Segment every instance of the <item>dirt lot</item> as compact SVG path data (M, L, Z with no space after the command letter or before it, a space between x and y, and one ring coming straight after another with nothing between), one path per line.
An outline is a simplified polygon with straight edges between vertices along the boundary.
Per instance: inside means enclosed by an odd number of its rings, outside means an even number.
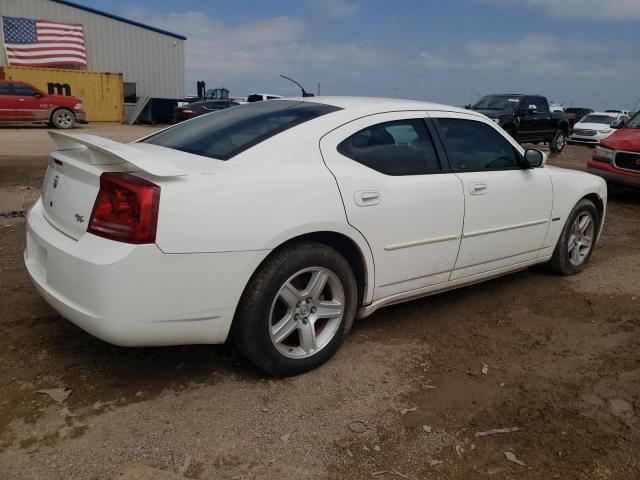
M131 349L115 348L95 339L58 316L35 292L23 267L24 219L0 217L0 426L0 479L113 479L126 465L141 464L191 479L371 479L554 479L640 479L640 192L612 190L604 234L587 271L570 279L553 276L538 268L460 290L382 310L358 324L338 355L320 370L283 381L266 378L240 358L232 346ZM1 129L0 189L38 192L46 159L46 137L41 129ZM591 150L585 147L570 147L549 163L583 169ZM133 139L151 130L119 126L100 127L100 134L119 139ZM10 152L12 138L29 138L22 168L12 167L21 151ZM72 395L58 403L38 389L68 388ZM475 432L514 427L518 431L478 437ZM508 461L505 451L522 461L522 465Z

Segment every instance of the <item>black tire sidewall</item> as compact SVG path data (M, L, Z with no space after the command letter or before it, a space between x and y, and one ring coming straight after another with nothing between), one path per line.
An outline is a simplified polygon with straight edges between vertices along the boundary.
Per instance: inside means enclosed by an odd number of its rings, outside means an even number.
M332 357L343 342L351 328L355 316L357 297L357 289L354 277L348 262L335 250L324 245L311 243L304 245L298 245L277 254L258 271L248 286L240 307L240 314L234 321L234 326L241 327L234 330L234 337L239 348L256 366L275 376L288 376L300 374L318 367ZM272 343L269 332L271 307L274 299L282 285L295 273L310 267L323 267L333 272L341 282L345 296L345 313L335 335L328 344L313 356L301 359L292 359L281 354Z
M594 204L589 200L583 199L573 209L566 222L555 250L552 261L555 264L556 270L565 275L573 275L579 273L585 269L595 248L595 244L599 234L599 214ZM570 262L568 252L568 242L572 225L577 217L585 211L589 211L592 215L592 220L594 223L594 236L591 248L587 256L580 266L575 266Z

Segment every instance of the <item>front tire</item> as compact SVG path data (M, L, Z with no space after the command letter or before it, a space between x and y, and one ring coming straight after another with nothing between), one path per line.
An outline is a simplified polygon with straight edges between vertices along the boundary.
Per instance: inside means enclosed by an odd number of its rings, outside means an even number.
M57 110L52 114L51 119L51 123L55 128L62 129L70 129L74 127L76 119L74 113L70 110L62 108Z
M550 143L550 150L555 153L561 153L564 149L567 143L567 137L564 131L558 129L555 134Z
M316 368L333 356L345 339L353 324L357 305L357 288L354 275L346 259L334 249L315 242L301 242L275 252L258 270L248 284L238 307L232 329L232 335L238 348L246 358L259 368L274 376L290 376L300 374Z
M552 271L562 275L574 275L584 270L592 253L598 235L599 215L596 207L593 202L587 199L582 199L574 208L568 218L549 264Z

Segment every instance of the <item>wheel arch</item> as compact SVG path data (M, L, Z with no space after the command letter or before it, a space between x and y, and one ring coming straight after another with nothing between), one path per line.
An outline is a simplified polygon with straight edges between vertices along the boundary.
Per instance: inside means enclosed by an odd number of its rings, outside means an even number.
M559 130L563 132L568 136L569 132L569 125L568 121L561 121L558 125L558 130Z
M344 233L331 230L318 230L295 235L281 242L258 264L249 277L245 286L250 284L253 277L268 260L277 252L293 244L308 241L316 242L332 248L339 252L347 261L351 267L355 277L358 290L358 309L364 304L370 303L373 293L374 268L372 255L367 243L363 246L355 239Z
M596 193L588 193L582 197L579 201L585 199L592 201L595 205L598 213L598 228L596 238L596 243L599 239L602 231L604 220L605 215L606 205L603 199Z

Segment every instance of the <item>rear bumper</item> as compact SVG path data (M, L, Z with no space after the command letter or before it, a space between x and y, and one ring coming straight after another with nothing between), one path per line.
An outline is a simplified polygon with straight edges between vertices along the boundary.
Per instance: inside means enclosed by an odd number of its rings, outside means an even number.
M75 240L58 231L44 218L42 204L40 200L29 212L27 222L27 245L24 256L26 267L37 289L46 301L63 316L90 334L112 344L123 346L149 346L222 343L226 340L237 304L248 279L255 268L268 252L244 252L188 254L165 254L155 245L131 245L108 240L86 233L79 240Z
M612 183L638 188L640 188L640 172L636 173L619 169L609 163L590 160L587 165L587 171L592 174L597 175Z

